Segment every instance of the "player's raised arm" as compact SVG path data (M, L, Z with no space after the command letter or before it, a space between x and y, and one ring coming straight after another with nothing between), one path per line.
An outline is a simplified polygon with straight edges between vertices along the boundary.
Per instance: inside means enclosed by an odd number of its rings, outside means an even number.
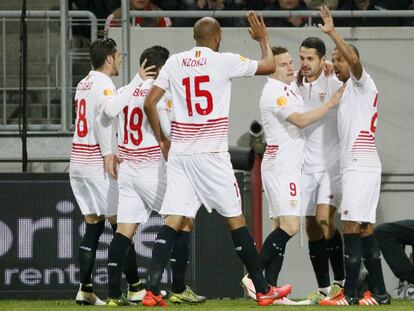
M249 11L247 15L247 19L249 24L249 33L253 39L259 42L262 52L262 58L258 61L258 65L255 75L267 75L273 73L275 70L275 63L273 55L269 43L269 39L268 32L266 27L262 16L258 17L254 11Z
M359 57L352 47L346 42L336 30L334 26L333 19L329 10L326 6L322 6L320 10L320 15L323 20L324 25L320 24L318 25L321 30L329 36L334 42L337 48L350 66L350 69L354 77L358 80L361 78L363 70Z
M123 92L119 93L114 96L108 97L101 105L99 110L101 115L103 114L110 118L115 118L128 104L131 98L131 95L137 87L141 86L144 81L151 78L151 79L155 77L157 73L151 70L155 68L154 65L146 67L146 58L141 65L137 73L130 83L124 87Z

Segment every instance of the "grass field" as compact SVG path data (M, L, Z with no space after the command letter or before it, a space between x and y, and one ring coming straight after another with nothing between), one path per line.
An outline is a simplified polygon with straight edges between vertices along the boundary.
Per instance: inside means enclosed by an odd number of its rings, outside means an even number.
M258 307L252 300L208 300L205 304L193 306L187 305L183 305L177 306L173 305L169 305L167 310L195 310L199 311L210 310L250 310L257 309L264 310L268 309L284 311L286 310L299 311L299 310L312 311L327 309L330 311L341 310L355 310L362 311L366 310L379 309L382 311L414 311L414 300L393 300L392 305L382 306L363 306L341 307L302 306L280 306ZM93 306L89 307L76 305L73 300L0 300L0 310L14 310L19 311L40 310L44 311L61 310L72 310L77 311L96 310L102 308L107 309L107 307L99 307ZM122 309L128 309L153 310L140 306L134 306L130 307L123 307ZM159 310L158 308L154 310Z

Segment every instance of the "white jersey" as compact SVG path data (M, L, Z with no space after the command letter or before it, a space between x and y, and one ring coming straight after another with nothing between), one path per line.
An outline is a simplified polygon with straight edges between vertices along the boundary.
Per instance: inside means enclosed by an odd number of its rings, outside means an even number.
M218 152L226 152L228 148L228 120L231 91L231 78L254 75L258 66L257 62L245 58L237 54L216 52L206 47L196 47L191 50L173 55L169 58L160 73L154 84L165 90L170 89L173 105L173 118L171 126L171 142L170 155Z
M118 142L119 154L127 174L132 175L136 175L139 170L149 169L154 171L160 164L162 160L162 156L160 148L144 111L144 101L154 82L152 79L148 79L139 87L132 91L130 95L130 100L119 115L118 130ZM157 109L161 112L168 111L167 102L164 97L158 104ZM123 93L122 88L118 92Z
M337 108L333 108L322 118L304 129L305 142L304 157L304 163L303 170L306 172L319 172L327 170L331 166L335 164L339 159L340 155L340 149L337 122ZM330 99L335 92L339 89L342 84L335 76L326 77L323 72L315 82L307 83L303 78L303 84L300 88L305 105L306 112L320 106L324 102Z
M301 129L300 129L286 120L293 112L301 112L303 109L303 100L295 82L290 85L269 77L263 89L260 101L260 108L262 121L266 137L267 146L263 157L262 166L262 170L270 170L275 168L292 169L302 169L303 157L304 140Z
M347 81L347 84L339 106L338 119L338 127L341 146L341 164L343 170L350 169L368 171L381 171L381 164L377 150L375 140L376 124L378 115L377 112L377 106L378 92L375 83L369 74L364 69L361 78L357 81L355 77L351 74L351 78Z
M70 162L70 175L85 178L90 178L101 177L105 175L103 163L103 159L98 141L98 131L100 119L98 119L99 111L101 103L107 98L112 96L116 93L116 89L110 77L98 71L92 71L77 85L75 97L75 109L76 115L75 126L75 130L73 138Z

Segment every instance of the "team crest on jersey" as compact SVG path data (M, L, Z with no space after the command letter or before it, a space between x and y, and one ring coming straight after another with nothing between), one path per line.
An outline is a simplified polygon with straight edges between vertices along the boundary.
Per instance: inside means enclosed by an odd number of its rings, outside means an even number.
M168 109L172 109L172 100L168 100L167 103L167 105Z
M201 56L201 51L195 51L195 57L198 58Z
M104 89L103 93L105 97L106 96L110 96L113 95L113 91L110 89Z
M319 98L322 103L325 99L327 94L328 93L319 93L318 96L319 94Z
M282 107L285 106L286 106L286 105L288 101L289 100L285 97L283 96L279 96L281 97L278 97L276 101L277 105Z

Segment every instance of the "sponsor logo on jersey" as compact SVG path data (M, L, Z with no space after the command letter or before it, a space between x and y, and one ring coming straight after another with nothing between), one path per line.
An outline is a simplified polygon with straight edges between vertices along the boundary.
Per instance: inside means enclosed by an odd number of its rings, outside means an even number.
M109 89L104 89L103 93L105 97L106 96L110 96L113 95L113 90Z
M91 89L93 85L93 81L80 81L82 82L78 83L76 90L79 91L85 90L89 90Z
M288 99L286 97L282 96L281 96L279 97L278 97L276 101L277 105L282 107L287 105Z
M239 55L241 61L245 62L249 59L241 55Z
M297 200L293 199L295 200L289 200L289 202L292 208L295 208L297 204Z
M195 57L198 58L201 56L201 51L195 51Z

